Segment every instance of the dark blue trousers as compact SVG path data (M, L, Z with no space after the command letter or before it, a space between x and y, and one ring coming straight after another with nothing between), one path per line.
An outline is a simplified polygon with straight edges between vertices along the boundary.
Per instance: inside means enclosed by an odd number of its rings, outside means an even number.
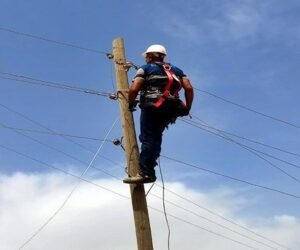
M155 177L155 172L154 168L157 164L156 160L160 156L162 140L163 130L167 127L168 123L164 114L165 113L158 110L159 109L151 108L141 109L140 124L140 134L139 138L141 143L141 149L139 162L140 164L140 174L143 176L148 176Z

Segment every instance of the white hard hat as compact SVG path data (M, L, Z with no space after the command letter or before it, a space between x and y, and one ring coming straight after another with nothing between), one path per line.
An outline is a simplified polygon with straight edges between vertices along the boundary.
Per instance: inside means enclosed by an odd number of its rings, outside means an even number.
M156 44L154 45L149 46L147 50L141 55L145 56L148 53L160 53L166 56L167 54L167 52L164 46Z

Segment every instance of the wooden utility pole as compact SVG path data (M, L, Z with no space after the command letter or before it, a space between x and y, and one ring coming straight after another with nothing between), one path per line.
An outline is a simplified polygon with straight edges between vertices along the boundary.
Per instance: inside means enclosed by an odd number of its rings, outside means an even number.
M126 153L128 172L130 176L134 176L138 173L139 165L139 152L138 148L133 117L132 113L128 110L127 95L126 90L129 88L127 72L124 66L126 62L125 53L124 42L122 38L116 38L112 43L117 86L119 99L119 104L121 116L123 136L124 146ZM130 184L130 188L135 225L138 250L153 250L153 246L151 232L150 224L144 187L144 184Z

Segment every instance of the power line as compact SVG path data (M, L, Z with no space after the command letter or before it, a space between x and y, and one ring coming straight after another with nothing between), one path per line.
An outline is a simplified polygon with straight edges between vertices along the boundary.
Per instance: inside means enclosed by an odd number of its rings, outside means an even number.
M204 129L200 127L196 126L197 127L201 129L214 134L215 135L222 137L222 138L230 141L246 149L262 154L271 158L279 161L294 167L300 169L300 166L296 164L292 163L282 159L275 156L256 149L252 147L248 146L233 139L225 135L229 134L230 136L230 134L221 130L215 128L209 125L207 125L193 121L188 120L183 118L182 120L187 123L194 126L195 125L197 125L211 129L218 132L218 133L215 133L211 131ZM221 134L218 134L219 132ZM221 135L223 134L224 136Z
M54 88L71 91L81 92L83 93L90 94L107 97L110 97L111 93L102 92L95 90L80 87L72 86L67 84L54 82L46 80L38 79L22 75L4 72L0 72L1 74L11 76L11 77L6 77L0 76L1 80L2 79L13 81L16 81L20 83L39 85ZM17 78L10 78L12 77L16 77Z
M228 240L251 249L260 250L260 249L254 247L237 240L233 239L229 237L219 233L203 227L196 224L183 219L177 216L171 214L167 214L171 217L175 219L185 223L193 226L199 229L203 230L212 234ZM152 209L161 213L163 213L163 211L161 211L155 208L148 206Z
M40 141L19 131L15 130L17 131L14 130L14 132L27 138L43 146L52 150L68 157L71 159L72 159L83 164L87 165L90 163L81 160L75 156L72 155L65 152L50 145L46 143ZM103 170L92 165L91 166L91 167L113 178L115 178L118 180L122 180ZM98 156L107 160L106 158L101 155ZM101 141L107 142L107 140L103 140Z
M264 143L260 142L256 140L250 139L246 137L235 134L234 133L223 130L217 128L212 126L206 122L202 120L193 114L192 113L192 118L194 118L203 123L202 127L203 126L206 126L214 130L228 135L233 136L237 138L245 140L259 145L273 149L288 154L295 156L300 157L300 154L289 151L281 148L277 147Z
M52 129L51 129L44 125L39 122L38 122L26 115L11 108L6 105L0 103L0 107L1 107L14 114L19 116L28 121L29 121L34 124L46 130L51 132L52 133L57 133ZM79 143L78 143L71 139L63 135L60 135L63 139L74 144L88 152L92 153L93 154L96 152L92 151L83 145Z
M68 154L49 145L41 142L18 131L14 131L17 133L29 138L30 139L42 145L47 147L64 154L65 155L82 163L86 163L84 162L83 162L77 158ZM163 184L163 204L164 212L168 228L168 249L170 249L170 229L164 202L164 184ZM207 220L214 224L218 225L229 230L238 234L241 235L241 234L232 230L231 229L217 223L202 216L197 216L203 219ZM167 201L169 203L179 208L194 214L194 215L198 215L197 214L189 210L187 210L180 206L171 202ZM121 180L115 176L110 174L106 172L101 169L91 166L92 167L118 180ZM153 194L150 194L156 197L161 199L161 198ZM165 183L164 182L162 177L162 183ZM258 241L254 240L255 241L259 243ZM162 175L162 171L161 173L161 177ZM247 238L247 236L243 236L245 237ZM161 170L161 168L160 167L160 172ZM250 240L251 238L248 237Z
M278 246L288 249L287 247L266 237L255 232L244 226L237 223L231 219L229 219L207 208L203 206L202 206L195 202L182 196L175 192L167 188L164 189L166 190L177 197L181 198L183 200L188 202L205 211L226 221L236 226L253 234ZM158 187L162 188L159 184L155 183ZM206 219L205 216L204 218Z
M57 136L64 136L73 138L90 140L97 141L103 141L103 139L92 137L73 135L57 132L51 132L39 130L20 128L5 125L1 123L0 122L0 126L3 128L17 131L21 131L33 133L43 134ZM239 136L223 130L218 129L209 125L201 124L197 124L211 129L212 129L219 132L237 137L243 139L263 145L289 154L296 155L297 157L297 154L268 145L260 143L244 137ZM282 162L299 169L300 167L299 165L295 164L279 158L273 155L264 152L242 144L246 147L254 151L262 154L274 159ZM199 119L201 122L205 123L205 122ZM112 142L112 140L108 140L106 141ZM195 116L192 117L196 118Z
M51 222L64 207L67 203L75 191L78 187L81 182L81 180L78 180L78 181L69 194L63 202L59 207L53 214L32 236L19 247L19 249L22 249L24 247L34 238ZM118 116L113 123L111 127L108 131L103 142L102 142L97 151L93 157L89 164L85 169L80 176L82 179L84 175L85 175L92 165L99 153L103 146L106 139L109 135L118 120Z
M219 226L224 228L230 231L257 242L266 245L262 242L260 242L253 239L233 230L211 220L206 218L203 216L197 215L196 213L186 209L181 206L178 205L169 201L166 201L169 203L177 207L195 215L212 223ZM78 159L78 158L68 154L49 145L41 142L18 131L15 131L15 132L32 140L44 146L52 149L65 155L82 163L86 164L86 163ZM162 190L163 188L163 204L164 212L168 228L168 249L170 249L169 244L170 246L170 229L164 202L165 201L164 196L164 191L165 189L164 184L163 177L162 177L162 181L163 185ZM103 172L105 174L118 180L122 180L121 179L100 169L93 166L90 167L92 167L99 171ZM156 195L152 194L151 195L161 199L161 198ZM274 241L267 239L270 241L274 243ZM182 196L178 195L176 196L180 197ZM265 239L267 238L260 236ZM249 230L248 228L248 231L253 232ZM278 243L275 244L279 245ZM242 228L245 229L245 227ZM161 172L161 167L160 170ZM161 175L162 176L162 172Z
M44 146L45 146L49 147L49 145L42 143L39 141L33 138L29 137L31 139L35 140L34 141L39 143L43 145ZM101 170L101 169L97 169L112 177L114 177L118 179L120 179L116 177ZM28 137L29 136L23 135L25 134L18 132L20 131L14 131L24 136ZM53 149L57 151L58 150L50 146L51 149ZM182 208L180 209L184 209L178 205L175 206ZM68 157L70 157L70 155L67 154ZM71 156L72 159L74 159L74 157ZM79 159L75 158L77 161ZM217 223L211 222L215 224ZM79 160L81 163L82 161ZM194 212L191 213L195 214ZM235 233L239 234L238 232ZM60 149L59 152L61 152ZM63 152L62 152L62 153L66 154ZM229 230L233 231L230 229L229 229ZM189 212L191 212L190 210ZM204 219L206 219L205 217ZM165 209L164 210L165 212Z
M219 224L220 223L215 223L215 222L206 218L202 216L198 216L199 217L206 220L210 221L212 223L222 227L237 234L242 235L241 233L235 231L231 229ZM198 215L196 213L186 209L178 205L168 201L167 202L179 208L184 210L197 216ZM119 180L121 180L120 179L112 175L107 173L100 169L93 167L94 168L100 171L105 173L106 174ZM161 198L153 194L150 194L158 198ZM248 236L243 235L245 237L253 240L252 238L246 237ZM49 147L49 146L42 143L42 145ZM33 140L39 143L40 143L39 141L35 140ZM259 243L261 242L254 240L255 241ZM53 149L57 151L56 149L51 147ZM70 155L66 155L69 157L71 156ZM72 158L74 158L75 157L70 157ZM81 162L83 161L78 160ZM263 244L265 243L260 243ZM18 131L17 132L18 134ZM165 212L165 209L164 210Z
M48 135L57 136L61 137L62 136L79 139L83 139L95 141L103 141L104 139L97 138L93 137L82 136L76 135L67 134L58 132L54 132L39 130L30 129L13 127L12 126L8 126L2 123L0 123L0 125L2 128L11 130L16 131L20 131L32 133L43 134ZM105 141L112 142L112 140L111 140L107 140Z
M167 243L168 241L167 247L168 245L168 250L170 250L170 238L171 232L169 223L166 210L165 201L165 187L164 180L161 167L160 160L161 159L158 159L158 163L161 177L162 185L162 191L163 189L162 193L163 209L166 223L168 231L168 239ZM156 196L153 194L152 194L152 195Z
M98 184L91 181L87 180L82 177L75 175L64 170L53 166L49 164L37 159L25 154L0 144L0 147L8 151L13 152L21 156L29 159L43 165L64 173L73 177L81 181L83 181L100 188L126 199L130 199L129 197L114 191L108 188L102 186ZM245 246L249 247L252 249L257 249L250 246L244 244L243 242L237 241L231 238L218 233L213 231L189 222L179 217L169 214L168 215L180 221L193 226L197 228L208 232L215 235ZM160 213L164 213L164 212L158 209L157 209L150 206L148 207Z
M169 201L166 201L169 203L183 210L193 214L214 224L224 228L230 231L235 233L259 243L266 245L262 242L257 241L240 233L233 230L229 228L204 217L204 216L197 215L196 213L186 209L181 206L178 205ZM18 131L15 131L15 132L32 140L44 146L61 153L65 155L82 163L86 164L86 163L78 159L78 158L68 154L49 145L41 142ZM170 249L170 229L164 202L165 201L164 196L164 189L165 191L164 183L162 175L161 168L160 169L163 186L163 204L164 212L168 228L168 249ZM121 178L117 178L117 177L106 172L101 169L91 166L92 167L99 171L103 172L105 174L118 180ZM152 194L151 195L156 197L160 199L162 199L156 195ZM182 196L177 195L180 197ZM252 232L249 230L248 230L248 231ZM264 238L266 237L261 237Z
M0 31L8 32L13 34L27 37L55 44L69 47L86 51L94 53L109 55L111 53L109 53L99 50L89 48L80 46L73 44L50 39L45 37L35 35L18 31L11 29L3 27L0 27Z
M196 216L211 223L236 234L243 237L253 241L260 244L268 247L275 250L280 250L277 248L275 248L265 243L252 238L246 235L236 231L228 227L216 222L201 215L183 207L173 202L169 201L165 199L165 187L160 160L159 158L158 162L162 183L162 188L163 192L162 194L162 198L157 195L153 194L150 194L155 197L163 200L163 207L166 221L168 229L168 249L170 250L170 242L169 244L170 238L170 228L166 212L165 203L166 202L178 208Z
M263 242L252 238L246 235L236 231L228 227L216 222L201 215L197 213L183 207L175 203L168 200L165 200L165 202L170 204L195 216L202 219L207 221L211 223L229 231L236 234L249 240L251 240L257 243L265 246L275 250L279 250L280 249L271 246ZM151 195L153 196L160 199L162 198L157 195L153 194Z
M81 144L76 142L73 140L69 138L69 136L59 133L58 133L55 131L37 121L36 121L28 116L13 109L5 105L0 103L0 107L1 107L14 114L21 117L26 120L29 121L37 126L47 130L50 133L56 134L62 138L63 139L81 148L87 152L94 154L95 154L95 151L91 150L85 146ZM100 155L100 157L116 165L120 165L119 164L104 156ZM62 154L66 155L68 154L64 153ZM51 148L52 147L48 145L48 147L49 147ZM74 160L74 157L70 157L73 158ZM39 142L40 144L42 143L40 142ZM56 151L58 151L57 149Z
M300 183L300 180L296 177L292 175L286 171L276 165L256 152L257 150L254 149L241 143L236 141L231 138L228 137L214 132L204 128L200 127L196 124L187 120L181 119L184 122L191 125L201 129L210 133L218 136L222 138L230 141L238 145L266 162L272 167L278 170L285 175L292 179L298 183Z
M300 127L300 125L278 118L275 117L261 112L245 106L229 100L212 93L198 88L194 87L194 89L200 92L208 95L223 101L229 103L238 107L254 113L262 116L273 120L299 129Z
M162 157L178 163L206 172L229 179L256 187L260 188L285 195L291 197L295 198L300 199L300 196L295 194L290 193L276 189L258 184L254 183L244 180L234 177L224 174L211 170L201 167L188 163L185 162L174 158L163 155L160 156Z

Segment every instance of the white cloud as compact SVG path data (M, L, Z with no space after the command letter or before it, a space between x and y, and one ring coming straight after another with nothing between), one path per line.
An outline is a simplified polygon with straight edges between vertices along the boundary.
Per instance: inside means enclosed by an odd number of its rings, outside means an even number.
M283 32L287 36L292 37L297 39L299 32L294 32L300 30L295 27L290 27L286 25L286 21L284 17L285 13L279 14L283 7L279 1L251 1L226 0L222 1L211 1L202 3L198 1L185 5L184 10L178 15L175 14L179 6L174 7L170 6L164 8L165 17L163 22L157 22L157 27L170 36L181 40L186 44L190 43L194 46L198 44L215 42L223 44L226 42L235 42L235 46L242 44L243 45L251 44L258 39L265 38L272 41L275 37L282 36Z
M297 224L297 222L298 222L296 217L288 215L279 215L281 216L276 216L275 215L274 220L277 222L282 225L287 226L293 226Z
M87 183L81 184L65 207L47 227L24 248L32 250L63 250L70 249L74 250L113 249L131 250L136 248L135 234L130 200L121 197ZM38 229L60 205L77 181L68 177L57 174L25 174L19 173L11 176L0 176L0 242L1 250L9 250L16 249ZM247 218L236 217L236 212L241 210L248 204L245 198L241 199L236 192L227 188L221 188L205 193L190 189L181 183L166 183L167 187L175 192L224 216L229 216L245 226L247 225ZM169 216L171 228L171 249L178 250L188 249L195 250L201 245L204 250L239 250L247 248L177 220ZM251 235L241 229L231 225L203 210L167 192L166 200L177 204L194 213L189 213L167 202L166 206L169 213L200 226L261 249L268 249L256 243L227 231L194 215L197 214L216 221L244 234ZM273 217L265 226L251 229L261 233L292 248L300 244L299 238L300 226L299 220L291 215L285 214ZM167 231L163 214L149 209L155 249L160 250L166 249L167 239ZM129 187L118 181L104 179L92 180L97 184L115 191L123 195L129 196ZM148 205L162 210L162 202L154 196L148 195ZM155 186L151 193L160 196L162 191L159 187Z

